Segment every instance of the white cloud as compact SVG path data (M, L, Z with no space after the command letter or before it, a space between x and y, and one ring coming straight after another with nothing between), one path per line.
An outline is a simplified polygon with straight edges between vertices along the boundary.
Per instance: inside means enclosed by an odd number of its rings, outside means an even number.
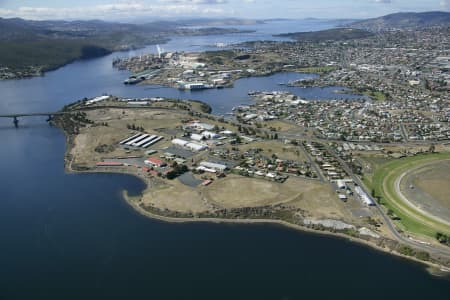
M380 4L388 4L392 3L392 0L373 0L373 2Z
M440 7L445 10L449 10L450 8L450 0L441 0L440 3Z
M19 17L27 19L41 20L48 19L90 19L94 18L109 19L117 19L133 17L167 17L178 16L201 15L219 15L224 13L224 10L214 5L225 0L179 0L169 1L163 0L156 4L148 4L142 1L130 1L89 6L67 7L37 7L23 6L16 9L8 9L0 8L0 17ZM211 5L208 4L215 3Z
M223 4L228 3L228 0L159 0L159 2L167 3L182 4L193 4L206 5L210 5Z

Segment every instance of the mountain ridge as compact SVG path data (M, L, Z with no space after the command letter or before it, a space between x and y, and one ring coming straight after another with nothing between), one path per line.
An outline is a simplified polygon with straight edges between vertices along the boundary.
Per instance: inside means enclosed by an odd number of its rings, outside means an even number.
M418 13L410 12L401 12L387 15L375 18L367 19L346 24L350 27L372 31L389 30L408 30L420 28L425 28L439 26L450 26L450 12L440 11L431 11L427 12L422 12Z

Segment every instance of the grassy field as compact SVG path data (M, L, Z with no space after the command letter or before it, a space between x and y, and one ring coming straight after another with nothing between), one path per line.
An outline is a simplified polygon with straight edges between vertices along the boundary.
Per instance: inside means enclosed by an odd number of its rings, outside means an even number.
M450 227L432 218L409 206L401 200L395 189L395 180L404 172L413 167L426 163L450 158L450 154L446 153L423 155L395 160L384 164L375 171L371 181L366 177L365 182L369 188L373 189L376 195L381 197L382 204L394 213L400 220L396 223L401 229L416 234L435 238L436 232L450 233Z

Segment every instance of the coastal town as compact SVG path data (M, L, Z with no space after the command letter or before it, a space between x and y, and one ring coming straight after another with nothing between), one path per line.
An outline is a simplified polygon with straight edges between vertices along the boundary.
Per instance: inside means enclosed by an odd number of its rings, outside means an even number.
M0 128L1 212L0 299L217 299L333 299L446 299L450 289L450 0L417 1L397 0L334 1L136 0L45 1L0 1Z
M106 95L77 102L65 108L66 114L55 117L54 122L68 134L69 149L66 156L66 166L73 172L116 172L136 175L144 180L148 187L141 197L128 197L130 204L143 213L155 217L199 220L212 218L225 219L261 219L278 220L306 228L318 229L356 237L370 243L412 256L445 264L445 257L435 252L413 250L394 240L390 233L392 222L399 222L401 212L382 207L382 193L377 186L369 183L365 178L373 178L380 165L402 158L409 159L419 157L448 159L449 143L448 119L437 118L434 124L425 118L408 118L408 126L397 128L386 122L391 117L409 115L397 107L391 108L385 102L361 99L352 101L307 101L287 92L249 92L255 104L236 106L231 117L212 115L208 106L200 102L162 98L123 98ZM430 245L438 243L434 238L409 233L407 237L422 245ZM410 139L412 128L418 128L421 139ZM436 180L443 183L448 175L444 170L443 177ZM445 196L438 196L436 201L442 204ZM383 114L373 114L379 109L382 104ZM439 237L446 236L445 224ZM426 131L430 124L436 129Z
M145 181L148 187L140 197L126 196L130 204L145 215L166 220L273 220L308 230L312 229L352 237L388 251L441 265L448 265L449 225L447 220L450 215L446 198L448 174L445 170L450 151L449 67L450 61L448 28L429 28L415 31L385 31L375 35L365 34L360 38L337 40L282 42L247 42L228 49L193 53L164 51L158 46L158 53L113 60L113 67L132 71L123 84L167 86L183 90L224 89L233 87L235 81L245 77L263 76L281 72L296 72L317 74L300 80L279 83L279 90L248 90L249 104L236 105L228 115L213 115L208 105L201 102L160 97L146 98L125 98L107 95L79 101L67 107L53 122L67 133L69 148L66 155L66 167L73 172L116 172L136 175ZM334 94L355 93L357 97L329 99L305 99L283 89L285 85L291 88L318 87L335 87ZM424 166L435 166L428 187L417 177L419 173L429 169ZM417 195L427 195L429 201L425 207ZM361 34L347 30L344 34ZM409 171L408 164L418 166ZM440 187L431 192L430 186Z
M111 64L116 69L130 71L130 76L117 84L168 87L191 91L233 88L235 82L241 78L266 76L282 72L307 74L301 79L278 83L278 90L247 90L249 103L237 105L224 115L215 115L208 104L198 101L173 99L165 97L129 98L105 94L94 98L86 98L66 106L59 114L48 117L52 123L63 129L67 137L66 168L72 172L107 172L132 174L141 178L148 187L139 198L126 195L128 202L142 214L166 220L270 220L308 230L314 230L351 237L388 251L446 266L450 265L450 228L447 220L450 214L446 196L449 191L445 186L449 176L444 167L449 159L450 143L449 69L450 61L448 27L431 27L413 31L396 30L373 33L358 29L340 28L316 32L286 34L292 41L259 41L220 46L221 50L197 52L167 51L156 45L157 53L114 59ZM332 88L335 99L308 99L295 95L294 89L311 88ZM427 171L429 165L434 167L428 187L417 175ZM3 68L3 78L8 78L7 68ZM418 166L411 169L404 167L409 164Z

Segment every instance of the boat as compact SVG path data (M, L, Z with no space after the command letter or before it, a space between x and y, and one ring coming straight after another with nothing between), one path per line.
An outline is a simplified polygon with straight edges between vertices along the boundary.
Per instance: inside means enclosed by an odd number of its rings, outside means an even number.
M130 77L124 81L124 84L136 84L142 81L142 78L137 78L133 76L131 77Z

